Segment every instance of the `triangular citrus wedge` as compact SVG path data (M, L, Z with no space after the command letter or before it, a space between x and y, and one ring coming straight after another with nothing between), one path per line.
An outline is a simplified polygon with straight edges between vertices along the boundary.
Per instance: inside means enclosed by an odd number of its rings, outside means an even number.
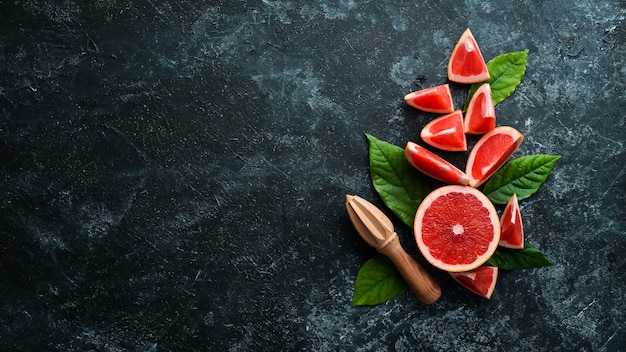
M481 185L499 169L511 156L520 145L524 138L522 134L512 127L506 126L499 126L494 129L480 138L470 152L466 166L466 174L470 180L469 185L472 187L477 187Z
M469 183L469 179L466 174L447 161L428 150L412 142L408 142L405 148L405 156L411 165L426 175L446 183L451 184L467 185Z
M450 81L468 84L482 82L488 80L490 76L483 57L477 43L470 30L466 29L452 51L448 66L448 77Z
M498 268L491 266L481 266L473 270L465 272L451 272L449 273L453 279L466 288L479 296L489 299L492 295L494 291L498 275Z
M463 125L463 116L461 111L458 110L453 113L436 118L431 121L424 126L420 134L420 136L425 142L434 147L448 151L467 151L467 143Z
M436 113L452 113L454 110L453 102L451 92L448 84L432 87L409 93L410 94L405 95L404 99L407 104L422 111Z
M524 240L523 227L520 210L516 194L514 194L509 200L505 208L501 217L501 235L499 245L503 247L515 249L524 249Z
M495 108L492 99L491 87L489 83L485 83L478 88L472 97L467 108L464 121L464 132L470 134L484 134L492 130L496 127L496 123Z

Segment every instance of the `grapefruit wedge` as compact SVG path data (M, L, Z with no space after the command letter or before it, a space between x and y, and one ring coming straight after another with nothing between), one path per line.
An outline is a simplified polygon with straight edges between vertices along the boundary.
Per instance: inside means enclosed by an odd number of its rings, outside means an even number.
M405 156L409 163L424 174L433 178L449 184L467 185L469 183L469 179L465 173L447 161L433 153L427 149L412 142L408 142L405 148Z
M468 105L465 116L464 125L464 131L468 134L484 134L492 130L496 127L496 123L495 108L492 99L491 87L489 83L485 83L478 88L472 97Z
M462 111L458 110L453 113L436 118L431 121L424 126L420 134L420 136L425 142L434 147L448 151L467 151L467 143L464 131Z
M524 249L524 240L523 227L520 210L516 194L514 194L508 201L501 218L501 236L499 245L506 248L519 249Z
M500 238L500 222L496 211L493 205L483 193L474 188L457 185L450 185L436 189L425 197L418 208L414 222L414 231L418 248L426 260L435 267L450 272L463 272L475 269L487 261L492 255L496 249Z
M498 274L498 268L491 266L481 266L471 271L456 273L450 273L451 277L460 284L474 293L482 297L489 299L492 295L494 291Z
M487 81L490 77L486 64L476 41L469 28L463 33L453 50L448 65L448 77L450 81L469 84Z
M506 126L499 126L494 129L483 136L478 140L470 152L466 166L466 174L470 180L469 185L476 188L482 184L505 163L520 145L524 138L522 134L512 127Z
M436 113L452 113L454 110L453 102L451 92L448 84L436 86L409 93L403 97L407 104L422 111Z

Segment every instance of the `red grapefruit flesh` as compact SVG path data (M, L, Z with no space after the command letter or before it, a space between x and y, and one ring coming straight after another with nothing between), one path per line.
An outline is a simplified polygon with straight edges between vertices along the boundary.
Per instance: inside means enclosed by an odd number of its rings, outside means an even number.
M432 87L409 93L410 94L405 95L404 99L407 104L422 111L436 113L452 113L454 110L453 102L451 92L448 84Z
M450 272L462 272L475 269L487 261L492 255L496 249L500 238L500 222L496 211L493 205L483 193L474 188L456 185L450 185L436 189L424 198L417 210L414 222L414 231L418 248L426 260L437 268Z
M520 145L524 139L523 135L513 128L508 126L499 126L481 137L471 150L467 162L466 169L466 173L470 179L469 185L476 188L482 184L505 163Z
M451 184L467 185L469 182L469 178L460 170L445 160L425 148L418 145L412 142L408 142L405 148L405 156L409 163L417 169L428 176L446 183Z
M465 133L472 134L484 134L492 130L496 127L496 122L495 109L493 104L490 84L486 83L478 88L472 97L468 105L465 116L464 125Z
M425 125L420 134L420 136L425 142L434 147L448 151L467 151L467 143L463 125L463 118L461 110L458 110L453 113L436 118Z
M489 299L492 295L494 291L498 274L498 268L491 266L481 266L476 269L466 272L450 273L453 279L463 286L479 296Z
M503 247L515 249L524 249L524 241L523 226L518 201L516 194L514 194L509 200L505 208L501 218L501 236L499 245Z
M482 82L488 80L490 76L483 57L477 43L470 30L466 29L452 51L448 66L448 77L450 81L468 84Z

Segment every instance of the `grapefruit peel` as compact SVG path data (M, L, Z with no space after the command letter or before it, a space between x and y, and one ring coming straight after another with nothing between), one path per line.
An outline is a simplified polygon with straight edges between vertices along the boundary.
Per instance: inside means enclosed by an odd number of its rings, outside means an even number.
M455 281L482 297L489 298L493 293L499 270L540 267L553 265L541 251L522 238L523 246L517 244L514 249L501 246L502 230L508 220L494 216L493 204L506 204L514 194L517 202L535 193L546 180L560 156L552 155L529 155L510 161L508 160L522 142L523 136L511 127L503 126L491 128L490 124L488 130L481 139L492 133L491 137L498 133L511 137L504 149L486 147L484 142L475 144L469 154L464 175L452 182L462 184L434 188L427 177L442 180L431 173L415 172L421 168L414 165L416 161L410 157L415 150L427 149L409 141L404 149L366 134L370 147L370 170L374 187L387 207L409 227L413 226L417 244L421 253L420 240L428 248L433 247L432 242L424 241L424 234L417 235L424 223L424 216L418 221L418 214L426 212L432 194L442 194L441 189L458 188L481 199L482 209L488 209L492 236L484 253L465 267L452 267L433 261L433 254L429 252L421 257L413 256L416 260L448 272ZM465 104L466 109L477 91L487 82L491 90L491 106L482 107L482 115L495 115L495 106L513 93L525 74L528 50L498 55L485 64L488 77L466 79L466 83L473 83L469 88ZM445 114L455 113L448 84L444 84L405 95L405 103L424 111ZM380 260L377 265L390 265L390 273L377 283L391 289L390 294L370 300L360 296L353 304L380 304L394 297L405 285L400 275L394 274L395 266ZM481 154L489 155L491 150L497 154L489 158L488 168L483 168L477 177L470 166L481 164L475 158ZM436 108L420 106L419 96L424 99L426 93L433 94ZM471 39L469 46L478 47L468 28L453 50L452 58L463 40ZM428 150L430 154L426 160L442 159L447 168L445 173L454 174L449 167L457 168ZM369 267L364 264L359 272L359 276L366 275ZM463 126L463 133L484 133L468 129ZM452 233L462 233L459 228L452 225ZM428 143L432 133L421 137ZM355 288L364 282L357 277ZM471 154L476 154L470 163ZM482 278L478 287L477 279ZM494 239L498 239L494 249ZM470 180L465 187L466 179ZM519 212L518 204L515 211Z

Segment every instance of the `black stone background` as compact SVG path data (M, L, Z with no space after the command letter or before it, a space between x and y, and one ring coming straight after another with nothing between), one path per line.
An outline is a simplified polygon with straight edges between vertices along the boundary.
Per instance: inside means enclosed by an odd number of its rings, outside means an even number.
M257 0L212 1L114 0L0 1L0 351L252 351L295 350L336 351L626 351L626 277L625 72L626 6L623 1L512 1L331 1ZM402 147L408 140L419 141L419 129L434 116L405 107L401 97L412 90L445 83L447 59L455 42L466 27L471 28L487 60L504 52L529 49L528 71L517 91L497 107L498 124L517 128L527 137L515 156L543 153L563 156L539 193L521 203L527 238L555 263L553 267L502 272L494 295L489 302L464 290L443 273L433 272L443 289L443 297L434 305L423 305L408 292L377 307L351 307L352 286L359 267L376 253L359 240L344 210L345 193L358 194L382 206L369 179L366 132ZM410 229L397 225L402 243L409 252L416 252ZM456 104L464 101L465 86L453 85ZM461 167L467 155L460 153L450 158Z

